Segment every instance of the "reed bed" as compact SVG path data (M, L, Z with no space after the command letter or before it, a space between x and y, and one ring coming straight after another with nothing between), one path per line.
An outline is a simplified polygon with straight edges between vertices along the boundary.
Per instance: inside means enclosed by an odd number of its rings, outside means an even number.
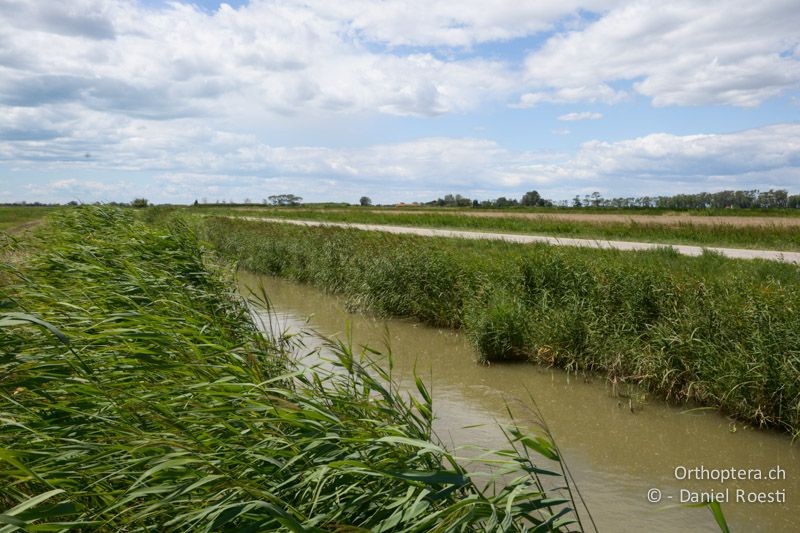
M243 268L311 283L328 291L345 295L351 307L381 314L412 317L436 326L462 328L477 347L480 358L487 362L526 359L571 370L601 372L615 383L635 383L670 401L713 406L753 424L780 428L798 437L800 427L800 267L767 261L735 261L710 253L696 258L681 256L669 249L643 252L628 252L406 236L332 228L310 228L212 217L203 223L205 234L223 256L234 258Z
M425 210L403 212L362 210L355 208L347 210L305 209L300 208L262 209L202 208L199 212L240 216L259 216L335 222L377 224L542 235L563 237L660 243L792 251L800 251L800 230L797 226L768 223L758 225L714 224L695 224L688 222L673 224L663 224L656 219L652 222L618 221L603 220L603 211L597 211L597 220L592 222L537 218L471 216L469 212ZM541 214L555 211L541 210Z
M342 343L329 343L333 369L300 370L293 365L284 337L263 334L221 270L203 250L190 228L176 221L164 229L138 222L129 210L86 207L68 210L56 216L34 242L3 241L4 252L25 259L15 265L3 263L0 289L0 531L358 531L563 531L579 529L569 499L545 494L543 477L565 486L555 446L544 437L507 428L508 449L490 453L467 470L462 461L439 445L431 430L433 401L420 380L416 396L401 396L384 369ZM545 470L534 461L556 464L556 471Z

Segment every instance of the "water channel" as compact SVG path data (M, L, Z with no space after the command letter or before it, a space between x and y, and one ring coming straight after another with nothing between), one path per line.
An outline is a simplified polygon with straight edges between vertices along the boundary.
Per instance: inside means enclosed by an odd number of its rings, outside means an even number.
M409 383L415 369L432 390L436 417L435 430L446 446L474 444L496 449L507 446L497 423L509 422L505 405L510 406L518 423L534 420L529 394L534 398L564 456L600 532L637 531L664 532L687 531L719 531L708 509L680 506L680 497L711 491L727 493L729 502L721 504L732 531L792 532L800 530L800 446L778 432L753 429L711 410L676 407L633 391L611 386L603 377L583 376L528 364L480 365L474 362L474 349L459 332L428 327L409 320L383 319L346 311L342 297L329 295L309 286L257 274L239 273L243 293L263 285L280 320L289 328L309 327L326 336L342 336L349 327L354 346L367 345L382 351L388 338L393 356L394 372L401 383ZM750 469L749 477L776 475L785 479L758 479L726 481L683 479L703 468L708 476L715 469ZM786 502L760 503L735 502L736 498L756 498L758 493L773 494L772 498ZM662 501L652 504L647 498L659 495L650 489L659 489Z

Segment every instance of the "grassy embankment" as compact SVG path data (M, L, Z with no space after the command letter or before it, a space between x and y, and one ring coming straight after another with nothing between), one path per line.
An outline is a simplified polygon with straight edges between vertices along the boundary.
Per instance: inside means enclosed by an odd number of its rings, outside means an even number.
M603 372L614 382L638 383L668 400L714 406L754 424L778 427L797 436L800 432L800 267L765 261L732 261L709 253L699 258L683 257L670 250L627 252L405 236L331 228L311 228L219 218L206 219L205 230L220 252L247 269L296 279L347 296L351 306L384 314L413 317L431 325L463 328L486 361L525 359L571 369Z
M0 275L0 531L38 531L95 530L230 531L519 531L539 521L553 527L569 520L566 500L546 499L539 486L542 471L530 459L539 452L554 460L558 454L547 440L509 429L509 449L495 465L494 475L512 481L495 492L481 474L469 474L431 435L431 400L420 381L418 398L402 398L385 373L342 344L331 346L336 371L295 371L282 343L257 331L248 311L219 270L212 267L191 231L180 223L163 230L135 221L134 212L116 209L78 208L65 211L31 242L1 241L0 257L13 258L15 265L1 263Z
M390 209L376 211L356 208L335 210L292 208L269 209L265 208L197 208L195 213L222 214L236 216L260 216L338 222L377 224L529 234L579 238L709 246L794 251L800 250L800 226L771 223L740 225L732 223L707 224L687 222L663 223L668 217L653 216L651 221L642 222L638 221L604 219L605 215L614 215L600 210L544 210L527 212L510 210L507 215L485 217L480 210L464 211L441 209L420 210L411 212L396 212ZM588 221L547 218L548 214L596 214L596 220ZM514 216L515 212L541 216L534 218ZM734 217L725 217L733 221Z

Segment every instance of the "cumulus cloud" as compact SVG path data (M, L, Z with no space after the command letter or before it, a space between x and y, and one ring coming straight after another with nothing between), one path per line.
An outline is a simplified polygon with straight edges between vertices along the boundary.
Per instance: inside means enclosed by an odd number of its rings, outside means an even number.
M0 5L0 15L6 23L19 28L70 36L76 36L99 40L113 39L115 35L114 25L108 16L108 4L100 0L73 0L64 3L32 2L21 0L1 0Z
M516 103L510 105L515 108L530 108L545 103L567 104L576 103L600 103L612 105L625 101L629 98L628 92L621 90L616 90L604 83L600 84L566 87L555 90L530 92L522 94Z
M77 101L89 109L157 119L266 111L282 114L308 113L313 110L355 112L365 111L426 116L466 110L487 99L501 98L515 87L517 76L503 61L484 59L442 59L424 50L401 53L371 51L368 39L380 39L388 20L375 20L375 26L367 24L379 10L355 2L334 8L328 3L256 0L236 10L225 4L211 14L189 4L172 3L154 10L129 1L82 0L63 4L1 1L0 16L11 23L0 29L0 64L4 71L0 81L0 103L26 107ZM515 32L536 31L568 11L564 8L544 10ZM495 27L461 27L470 36L462 43L504 38ZM435 34L444 22L444 13L455 11L455 5L440 9L443 19L428 29ZM421 9L414 14L416 23L424 19Z
M134 0L77 0L61 3L0 0L0 161L4 188L15 172L60 176L47 186L56 194L128 194L115 182L94 178L80 191L80 173L146 173L152 198L192 200L194 183L209 196L258 199L261 189L338 196L382 188L389 195L417 198L449 189L494 194L534 186L561 198L564 187L597 186L598 180L637 179L668 186L689 175L705 188L712 182L797 184L797 162L786 154L798 137L796 127L788 124L725 135L675 136L663 133L617 142L592 141L564 154L507 149L497 140L465 138L451 126L439 128L435 116L487 111L509 103L515 108L583 104L618 105L644 95L656 106L714 104L751 107L800 86L800 11L789 1L720 0L712 3L603 0L479 1L367 0L254 0L237 9L224 4L207 12L187 2L146 3ZM562 121L599 119L601 113L564 109ZM339 131L364 127L369 133L340 142ZM524 63L496 51L505 48L526 51ZM370 138L381 120L383 139L405 139L399 143ZM292 141L282 138L287 131L296 133Z
M499 2L394 0L377 3L366 0L255 0L237 9L223 3L217 11L206 12L188 3L172 2L156 8L128 0L76 0L65 4L0 0L0 70L0 103L7 106L30 107L76 103L90 110L156 120L190 117L222 118L234 121L260 114L281 116L370 113L425 117L470 111L487 102L512 102L513 107L524 108L549 103L621 103L634 91L649 96L655 105L718 103L751 106L799 85L800 11L779 0L753 3L736 0L708 4L639 2L633 4L616 0L550 0L532 3L504 0ZM441 47L467 49L482 44L532 36L545 32L556 33L527 57L524 69L493 55L441 53Z
M619 0L541 0L534 2L521 2L514 0L498 0L488 4L482 0L447 0L432 2L425 0L387 0L380 2L369 0L340 0L336 2L325 0L304 1L320 15L344 22L350 30L370 41L380 42L392 46L438 46L467 47L484 42L508 40L533 34L550 29L566 16L577 22L579 10L602 12L621 3Z
M247 197L256 202L272 193L299 193L309 199L353 200L368 191L376 201L419 200L453 191L480 197L520 194L533 188L554 199L564 198L590 190L609 190L611 194L658 194L726 188L795 188L800 179L800 124L781 124L727 134L675 135L660 133L615 142L593 141L583 143L575 153L556 153L508 149L488 139L436 137L344 149L315 146L271 146L251 137L205 130L191 131L168 128L160 131L147 127L138 138L131 133L142 126L134 122L120 138L118 153L73 161L36 159L36 169L81 169L95 173L122 168L133 153L141 163L128 169L132 171L150 170L155 177L137 189L123 188L115 181L56 180L31 192L43 193L44 189L63 200L100 197L118 199L118 193L145 194L152 200L186 202L198 198L241 201ZM25 161L14 162L24 169Z
M594 120L598 120L603 118L603 114L598 112L590 112L574 112L562 115L558 117L558 120L563 121L573 121Z
M247 168L249 175L271 179L269 186L288 191L301 185L341 199L344 191L383 190L386 199L407 198L403 191L429 191L428 195L451 191L506 193L536 188L556 198L565 198L572 191L585 187L602 187L611 179L620 184L635 183L627 193L634 194L650 191L654 194L684 190L715 190L721 187L791 187L800 181L800 124L782 124L727 134L685 135L653 134L634 139L612 142L591 141L583 144L576 154L510 150L488 140L471 138L426 138L411 142L375 145L361 149L338 150L312 147L280 148L256 144L227 162L233 168ZM227 176L216 186L241 183ZM314 178L320 175L332 181L327 184Z
M543 88L528 97L528 101L569 101L564 95L565 91L581 94L584 101L603 101L608 98L610 82L629 82L635 92L651 97L655 106L719 104L751 107L800 85L800 62L793 52L800 42L800 12L794 2L783 0L752 2L745 0L723 0L701 3L690 1L665 2L645 0L614 9L585 28L552 36L542 48L530 54L526 61L527 83Z
M608 177L617 175L656 179L672 178L704 180L714 176L728 176L732 177L760 172L766 173L787 170L796 175L800 167L800 124L780 124L729 134L686 135L682 136L659 133L628 140L613 142L594 141L583 144L574 161L576 167L594 170L598 177Z

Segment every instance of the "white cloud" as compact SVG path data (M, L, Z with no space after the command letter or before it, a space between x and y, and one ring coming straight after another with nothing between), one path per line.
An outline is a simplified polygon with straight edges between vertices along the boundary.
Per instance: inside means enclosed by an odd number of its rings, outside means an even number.
M237 10L224 4L213 13L177 1L160 8L148 8L131 0L76 0L67 4L6 0L0 6L0 70L0 105L28 108L75 103L87 109L126 117L165 120L195 117L232 122L280 117L381 113L405 116L432 116L470 111L486 102L516 100L514 107L524 108L546 103L620 103L633 91L652 97L654 105L713 103L753 106L799 83L800 11L783 1L746 3L742 0L708 3L623 2L618 0L552 0L530 3L507 0L491 3L468 1L389 0L378 3L366 0L255 0ZM528 57L523 70L493 54L465 56L436 52L435 47L455 47L465 50L482 43L504 41L565 28L572 31L554 36ZM589 24L584 14L593 12L598 21ZM620 89L617 81L634 84Z
M120 153L77 163L37 161L35 169L80 167L97 175L120 168L125 159L138 152L156 177L140 188L124 187L118 181L57 179L30 192L66 200L92 198L117 199L143 194L152 200L185 202L204 197L210 200L241 200L248 198L256 202L269 195L282 192L299 194L310 200L353 200L365 193L377 201L419 200L450 192L482 197L517 194L533 188L554 199L567 198L591 188L619 195L660 194L729 188L786 188L795 191L800 180L800 124L780 124L728 134L674 135L660 133L614 142L593 141L582 144L575 154L512 150L486 139L432 137L406 142L378 144L361 148L295 147L269 146L249 137L220 135L211 131L145 130L139 140L120 142Z
M521 95L518 102L510 106L517 108L529 108L544 103L555 103L559 104L568 103L600 103L612 105L626 100L629 96L626 91L613 89L604 83L599 84L560 88L556 90L530 92Z
M0 28L0 101L6 105L35 107L53 103L78 102L89 109L143 118L166 119L189 116L245 116L251 113L306 114L313 112L380 112L392 114L428 116L471 109L486 99L502 98L518 85L518 76L503 61L483 59L441 59L427 52L398 53L370 51L369 39L382 39L390 19L375 19L381 10L401 9L401 3L375 10L371 3L338 4L256 0L236 10L223 3L218 11L210 14L186 4L172 3L162 9L147 9L129 1L78 0L66 6L10 1L0 4L0 16L12 23ZM564 7L539 10L540 19L531 16L508 36L485 20L477 25L477 8L472 9L468 25L457 30L466 34L462 44L505 38L543 28L570 9ZM444 23L460 24L455 4L436 8L442 19L425 29L437 35ZM421 8L405 18L410 25L422 28L426 10ZM514 7L504 6L505 13L494 24L501 24L513 14ZM374 19L374 26L364 26Z
M51 180L44 183L28 184L23 188L26 194L36 201L54 202L62 202L77 201L87 203L98 201L117 201L123 197L132 199L137 189L131 183L121 180L105 181L76 178L66 178ZM17 201L24 198L12 198Z
M777 172L790 169L790 174L796 174L800 167L800 124L780 124L728 134L685 135L653 134L634 139L615 142L592 141L582 145L573 163L577 168L593 169L597 177L629 176L659 180L678 178L688 180L706 180L713 176L743 176L756 172ZM782 185L796 187L796 182Z
M610 82L632 82L634 90L651 98L655 106L719 104L751 107L800 85L800 62L790 54L800 41L800 11L795 2L783 0L752 2L748 0L730 0L706 2L646 0L627 4L610 12L584 29L554 36L540 49L530 54L526 61L526 74L530 85L542 87L528 101L572 101L563 96L564 91L585 92L587 88L600 88L600 92L589 90L581 100L601 102Z
M535 2L520 2L516 0L498 0L488 3L482 0L441 0L434 2L427 0L386 0L379 2L371 0L341 0L334 2L327 0L312 0L304 2L321 15L344 23L355 35L392 46L438 46L467 47L484 42L508 40L533 34L550 29L565 17L575 17L578 10L601 12L621 3L619 0L539 0Z
M590 112L574 112L559 116L557 120L564 121L573 121L594 120L598 120L603 118L603 114L598 112Z
M193 199L195 188L230 199L259 198L262 190L338 195L382 189L388 194L412 199L447 190L508 192L510 188L540 187L561 198L560 188L615 179L647 180L653 186L738 183L751 188L762 182L785 186L797 184L797 161L787 155L799 136L795 126L788 124L726 135L678 136L655 134L625 141L584 143L573 155L504 149L501 142L464 137L451 123L433 118L443 114L492 113L499 101L522 109L551 104L618 104L643 94L656 106L711 104L753 106L800 85L800 12L794 2L729 0L709 3L601 0L496 1L350 0L255 0L236 10L224 4L212 13L179 1L155 8L134 0L75 0L67 3L0 0L0 179L22 191L22 175L59 176L50 184L38 182L37 191L94 195L128 194L117 182L96 178L100 172L160 176L148 193L154 199ZM474 118L501 136L507 117L489 114L463 120L467 132ZM560 120L595 119L601 114L565 109ZM539 41L508 42L544 32L557 32L540 47ZM512 57L527 45L533 47L521 68ZM82 190L77 182L85 171L92 181ZM339 138L344 129L355 132L345 140Z

